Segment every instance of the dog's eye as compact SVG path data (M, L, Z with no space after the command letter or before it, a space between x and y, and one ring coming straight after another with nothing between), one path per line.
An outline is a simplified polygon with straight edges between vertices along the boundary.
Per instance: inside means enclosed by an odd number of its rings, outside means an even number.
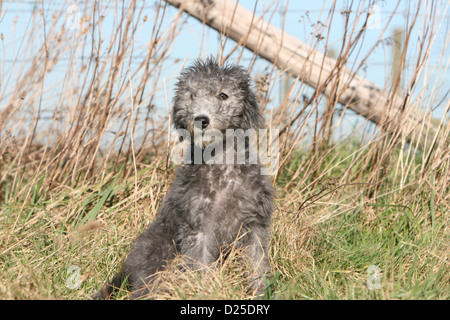
M220 100L224 100L228 99L228 95L224 93L220 93L218 97L219 97Z

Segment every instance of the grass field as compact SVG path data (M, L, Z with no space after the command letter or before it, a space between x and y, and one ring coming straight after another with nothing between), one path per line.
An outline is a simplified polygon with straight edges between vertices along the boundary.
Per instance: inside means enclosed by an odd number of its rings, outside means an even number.
M28 34L9 74L2 74L12 88L8 94L2 89L0 99L0 299L86 299L118 270L136 236L153 220L173 178L175 168L168 157L170 121L156 117L156 108L168 116L171 103L156 106L158 96L169 102L173 93L166 91L166 79L161 76L166 59L181 69L184 62L169 60L171 46L186 21L181 12L168 20L164 2L155 8L156 18L151 20L130 2L115 11L114 34L109 38L102 33L101 22L75 32L62 28L66 11L43 20L37 9L30 18ZM348 107L320 95L312 95L304 83L296 83L279 105L272 102L275 84L281 81L282 72L273 66L264 77L254 74L259 101L271 128L286 128L280 139L280 167L272 178L276 193L271 236L270 257L273 274L267 281L265 296L256 297L249 293L242 275L246 268L236 248L212 272L201 275L191 271L180 272L180 258L162 272L156 299L450 299L449 237L450 187L450 102L436 100L448 67L448 61L435 62L431 68L429 52L434 40L433 31L440 23L438 11L421 22L420 44L407 42L397 64L404 66L406 57L413 56L416 67L410 75L399 74L395 83L387 79L386 89L392 96L406 94L417 97L417 101L406 100L399 120L417 107L427 112L440 103L443 111L441 119L423 119L437 127L435 134L425 132L428 143L411 139L410 129L388 121L370 133L365 124L344 140L333 139L335 130L343 120ZM358 56L358 46L368 46L352 13L340 53L340 61L354 60L363 63L368 57ZM135 34L143 31L140 22L150 24L148 49L131 64ZM47 90L49 74L65 54L71 57L63 61L64 74L58 85ZM86 2L82 11L87 21L98 16L99 1ZM130 293L123 287L115 298L126 299ZM413 24L403 32L408 40L415 28ZM31 61L29 65L20 63L22 57ZM321 47L323 43L319 36L315 45ZM104 52L101 59L95 59L97 52ZM328 79L331 84L339 81L335 72L336 79Z
M274 274L264 298L271 299L448 299L450 295L448 257L449 248L448 219L448 184L440 194L434 176L425 178L421 186L415 180L406 182L402 187L391 178L388 170L382 184L375 187L361 183L342 184L339 179L347 170L351 146L333 151L333 158L326 164L333 170L321 177L316 186L301 193L295 182L287 187L287 182L309 154L294 153L280 172L276 182L277 193L271 239L271 262ZM137 176L123 180L121 172L106 174L101 182L74 189L66 185L47 191L42 183L44 176L8 185L2 192L0 210L2 218L1 247L1 299L85 299L119 268L135 237L154 217L173 175L172 169L167 175L164 169L165 161L156 159L149 164L140 165ZM162 275L164 282L159 298L170 299L200 298L219 299L251 299L242 280L242 268L230 258L212 274L201 278L193 272L180 272L175 265ZM379 274L369 274L369 266L377 266ZM126 298L128 293L124 290L118 296ZM394 155L389 161L397 162L399 157ZM369 181L364 175L358 181ZM77 287L78 274L82 284Z

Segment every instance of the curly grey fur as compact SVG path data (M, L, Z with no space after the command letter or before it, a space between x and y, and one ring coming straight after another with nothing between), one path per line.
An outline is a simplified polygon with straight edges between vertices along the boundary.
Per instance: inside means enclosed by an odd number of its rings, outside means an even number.
M256 164L188 164L178 168L175 180L170 188L155 220L137 239L123 265L122 270L95 298L107 298L114 288L119 286L123 278L127 277L136 297L149 294L148 289L143 289L151 280L156 271L162 270L167 262L179 253L192 258L194 268L210 264L217 260L222 249L235 241L248 255L257 273L261 275L270 272L268 257L269 230L271 221L273 190L267 178L260 174L260 166ZM240 66L234 65L219 66L213 58L205 61L199 60L183 72L177 84L172 116L176 128L185 129L193 134L195 118L201 116L209 117L209 127L223 132L227 129L256 129L263 128L263 118L251 87L251 82L248 72ZM263 283L260 277L252 282L252 289L262 289ZM228 98L222 99L218 96L223 92Z

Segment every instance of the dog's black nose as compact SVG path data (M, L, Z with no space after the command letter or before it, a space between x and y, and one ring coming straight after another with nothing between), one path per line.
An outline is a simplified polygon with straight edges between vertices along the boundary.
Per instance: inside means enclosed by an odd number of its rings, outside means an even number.
M194 118L194 125L199 128L204 129L209 125L210 121L210 120L207 116L203 115L201 115Z

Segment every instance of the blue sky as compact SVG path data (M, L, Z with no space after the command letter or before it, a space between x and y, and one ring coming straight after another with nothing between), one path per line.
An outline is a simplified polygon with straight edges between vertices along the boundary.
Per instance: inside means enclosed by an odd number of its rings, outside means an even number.
M3 35L2 46L0 50L1 73L3 82L0 92L0 109L4 102L1 100L7 96L9 86L5 79L10 79L9 83L14 83L14 69L10 69L14 60L20 61L24 45L22 41L27 31L27 25L35 5L44 6L48 20L52 13L67 7L68 2L64 1L47 0L43 2L30 0L16 0L3 3L3 11L0 23L0 31ZM283 26L282 11L287 7L284 31L311 45L316 39L314 32L315 26L319 23L324 23L328 12L334 2L330 0L302 1L282 0L278 9L274 13L272 23L279 27ZM383 37L386 41L378 45L367 61L367 66L359 73L383 88L386 84L392 55L392 46L386 45L395 28L404 28L408 21L411 21L412 12L407 13L408 8L414 10L419 1L401 1L389 27ZM201 44L202 24L190 17L176 40L170 54L170 61L182 61L163 68L161 78L166 80L169 97L171 96L174 82L184 59L188 63L198 57ZM342 42L344 26L344 16L339 12L346 10L351 2L355 10L360 5L367 9L369 2L339 0L337 4L336 13L331 24L327 25L326 31L330 36L315 45L319 50L324 48L327 39L328 47L338 51ZM433 66L443 61L444 67L450 59L450 54L448 49L449 36L450 12L438 12L444 19L431 52L427 71L431 78L438 78L436 72L430 73ZM148 21L137 34L133 51L135 55L132 59L137 64L139 57L148 47L148 39L153 23L155 1L138 1L138 6L144 6L144 15L148 15ZM351 63L359 63L359 59L376 43L382 30L375 25L367 31L358 56L355 54ZM203 57L217 54L219 44L218 33L206 27L202 53ZM444 73L439 80L441 87L435 101L445 101L433 113L437 118L442 116L445 104L449 100L445 95L450 89L450 73ZM114 8L116 1L102 1L105 8L105 19L102 32L104 40L111 34L114 17ZM380 26L383 27L397 5L397 1L376 1ZM46 84L50 86L54 83L62 82L67 66L63 59L50 74ZM252 73L263 73L270 64L259 58ZM416 46L420 31L420 18L411 38L411 47ZM261 14L263 10L274 1L257 1L256 13ZM406 76L410 73L414 63L413 49L407 59ZM168 24L170 20L177 12L176 8L170 7L167 12L164 24ZM253 11L256 1L240 0L240 4ZM276 86L272 92L272 102L275 106L280 99L278 95L279 91ZM162 90L156 101L166 110L164 93ZM245 64L252 55L247 50L240 64ZM426 15L426 9L422 8L420 15ZM42 41L35 39L37 48ZM79 5L85 1L71 1ZM425 95L435 94L431 89ZM121 8L121 1L117 1L117 6Z

